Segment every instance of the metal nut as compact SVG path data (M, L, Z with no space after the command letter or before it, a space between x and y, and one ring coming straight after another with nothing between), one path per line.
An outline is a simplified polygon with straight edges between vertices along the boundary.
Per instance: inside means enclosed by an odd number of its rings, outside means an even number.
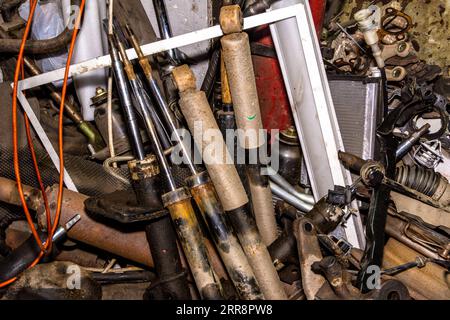
M189 67L188 65L183 65L174 69L173 68L172 75L175 83L180 92L184 92L190 90L195 90L196 88L196 80L195 76L192 71Z
M379 185L382 181L384 177L385 173L385 169L380 163L372 161L368 161L362 168L360 173L362 180L365 185L373 187Z
M221 8L219 21L223 32L225 34L237 33L242 32L243 28L243 17L241 9L239 5L232 5L228 6L225 6Z

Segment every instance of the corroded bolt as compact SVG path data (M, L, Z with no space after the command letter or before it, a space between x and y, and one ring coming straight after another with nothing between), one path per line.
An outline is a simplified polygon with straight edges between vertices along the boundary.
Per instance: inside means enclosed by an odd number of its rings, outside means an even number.
M399 69L394 69L392 73L392 76L395 78L397 78L401 76L401 70Z
M398 52L402 53L403 52L407 49L407 46L405 42L401 42L400 44L399 42L398 48Z
M219 22L220 20L220 25L224 34L238 33L243 31L243 17L241 9L239 5L231 5L229 6L225 6L221 8Z
M172 75L175 83L177 87L180 92L184 92L190 90L196 90L196 79L194 74L188 65L182 65L182 66L174 68L172 72Z

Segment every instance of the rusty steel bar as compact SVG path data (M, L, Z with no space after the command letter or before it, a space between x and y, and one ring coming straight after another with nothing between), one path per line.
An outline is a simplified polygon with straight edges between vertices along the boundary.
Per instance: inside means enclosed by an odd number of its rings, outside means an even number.
M75 214L81 214L81 221L71 229L68 234L69 238L89 245L150 267L154 266L144 231L127 232L97 222L89 217L85 211L84 206L84 202L89 197L75 192L64 190L63 205L61 215L61 222L69 221ZM18 193L16 182L5 178L0 178L0 201L14 205L21 206ZM44 211L42 210L43 202L41 194L39 190L28 186L24 186L25 195L30 209L38 212L39 219L45 219ZM48 190L50 205L55 202L57 191L54 186Z

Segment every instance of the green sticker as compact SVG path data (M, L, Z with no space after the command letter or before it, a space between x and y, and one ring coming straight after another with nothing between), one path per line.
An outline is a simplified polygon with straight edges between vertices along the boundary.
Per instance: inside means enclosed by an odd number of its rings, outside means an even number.
M256 113L255 115L247 117L248 120L251 121L255 120L257 116Z

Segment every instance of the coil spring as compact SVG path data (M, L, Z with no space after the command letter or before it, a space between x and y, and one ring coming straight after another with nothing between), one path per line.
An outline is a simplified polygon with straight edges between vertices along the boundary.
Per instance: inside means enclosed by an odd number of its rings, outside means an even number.
M441 175L433 170L420 167L416 166L403 166L397 168L396 181L401 184L407 187L417 191L428 196L433 196L436 192L439 185L441 179Z

